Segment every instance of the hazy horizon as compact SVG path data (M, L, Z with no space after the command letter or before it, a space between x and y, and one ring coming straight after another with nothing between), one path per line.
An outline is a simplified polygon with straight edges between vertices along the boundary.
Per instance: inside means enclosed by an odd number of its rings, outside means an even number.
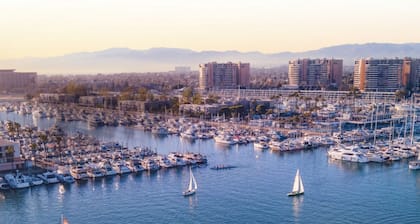
M149 72L162 72L173 71L176 66L189 66L192 70L196 70L199 64L215 61L220 62L225 62L229 61L234 62L249 62L253 68L272 68L287 65L289 60L300 58L330 58L343 59L344 65L352 65L355 59L366 57L383 58L407 57L420 58L420 43L401 44L383 43L369 43L367 44L356 44L338 45L326 47L320 49L302 52L279 52L272 54L266 54L254 51L252 52L242 52L234 50L220 51L208 50L210 51L195 51L190 49L176 48L153 48L145 50L138 50L127 48L111 48L98 51L82 52L76 52L60 56L37 58L27 58L7 60L0 60L0 68L7 69L15 68L18 71L35 71L41 74L95 74L99 73L108 74L112 73Z

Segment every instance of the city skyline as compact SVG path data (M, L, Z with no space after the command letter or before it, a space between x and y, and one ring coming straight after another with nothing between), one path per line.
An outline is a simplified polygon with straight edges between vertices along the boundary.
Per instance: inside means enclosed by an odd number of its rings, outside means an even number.
M217 0L211 2L178 0L168 2L164 1L88 1L77 0L73 1L54 1L50 0L18 1L5 0L2 5L2 12L0 23L4 30L0 44L0 60L29 57L49 57L81 52L89 52L118 47L125 47L135 49L147 49L156 47L185 48L197 51L210 50L224 51L229 50L237 50L243 52L257 51L265 53L271 53L288 51L297 52L312 50L342 44L360 44L373 42L390 43L411 43L420 41L420 32L416 23L420 19L416 9L420 6L420 2L409 0L403 2L363 1L354 1L342 2L323 0L314 2L301 0L291 2L270 0L255 2L233 1L225 2Z

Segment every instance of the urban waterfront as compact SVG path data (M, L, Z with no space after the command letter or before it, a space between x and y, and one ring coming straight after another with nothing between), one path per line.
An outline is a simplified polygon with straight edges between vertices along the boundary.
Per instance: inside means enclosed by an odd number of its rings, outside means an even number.
M329 160L326 154L326 149L276 153L269 151L255 151L251 144L225 148L214 144L214 140L209 140L190 142L182 140L177 136L171 136L160 138L148 133L128 127L100 127L92 130L83 122L59 122L58 125L70 133L81 132L93 135L104 141L117 141L129 147L142 145L151 147L161 153L190 151L204 153L208 159L208 166L192 168L198 183L198 192L190 197L182 197L182 191L186 188L189 176L187 167L180 168L162 169L155 172L146 172L93 180L67 185L60 184L39 186L28 189L6 191L0 192L0 223L58 223L61 215L65 215L70 223L213 223L414 223L420 220L420 172L408 169L406 160L388 164L363 164ZM296 168L300 169L306 191L304 195L297 197L285 196L291 189ZM15 114L0 113L0 120L10 119L23 125L32 123L32 116L22 116ZM34 123L41 129L45 129L54 124L55 120L41 119ZM226 170L211 170L210 167L219 164L228 164L237 168Z

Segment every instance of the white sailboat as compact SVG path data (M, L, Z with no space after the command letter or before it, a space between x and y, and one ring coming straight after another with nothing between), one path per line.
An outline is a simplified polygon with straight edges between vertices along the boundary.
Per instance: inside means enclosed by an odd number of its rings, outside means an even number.
M293 191L287 194L289 196L295 196L299 195L304 194L304 188L301 176L300 175L299 169L297 169L292 190Z
M195 178L192 172L191 167L190 168L190 174L189 185L187 190L183 192L183 195L186 196L192 195L196 192L197 188L197 183Z

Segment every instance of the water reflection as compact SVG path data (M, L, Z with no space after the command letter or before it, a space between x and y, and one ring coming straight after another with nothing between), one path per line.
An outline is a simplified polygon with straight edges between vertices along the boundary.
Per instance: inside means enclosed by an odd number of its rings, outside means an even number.
M64 199L64 195L66 191L66 190L64 186L65 185L59 184L58 193L57 197L59 202L62 203L63 203Z
M302 195L298 196L294 196L293 199L292 203L293 207L293 214L295 218L298 218L299 216L300 211L303 204L303 202L304 196Z
M328 158L328 163L334 165L343 170L350 171L359 171L363 170L364 165L368 165L366 164L360 164L356 162L343 161L334 159Z
M193 195L189 196L188 197L188 203L189 207L191 210L196 208L198 205L198 198L196 194Z

